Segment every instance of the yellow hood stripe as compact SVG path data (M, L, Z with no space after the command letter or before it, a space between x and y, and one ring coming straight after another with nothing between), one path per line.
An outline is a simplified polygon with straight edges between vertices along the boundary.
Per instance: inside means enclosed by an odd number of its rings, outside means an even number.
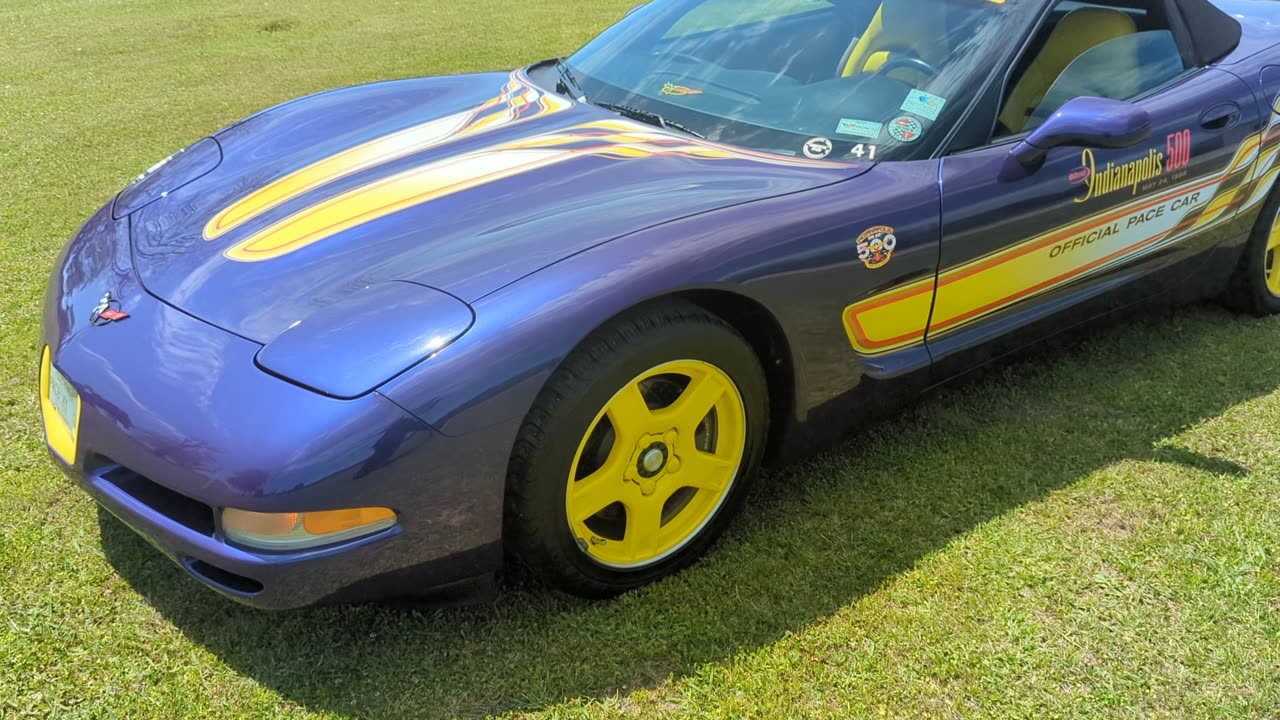
M725 149L682 141L662 133L644 131L623 121L605 121L572 128L565 132L524 139L421 166L351 190L296 213L232 246L224 254L231 260L254 262L280 257L350 229L416 205L583 156L600 156L623 160L668 155L705 159L729 159L736 156Z
M563 131L505 142L485 149L419 166L343 193L306 208L236 243L223 254L232 261L255 262L277 258L348 230L408 208L491 183L586 156L631 160L662 156L674 156L703 160L745 160L790 166L841 168L842 164L759 153L671 135L628 120L616 119L583 124Z
M530 84L521 71L516 71L500 94L475 109L431 121L357 146L303 168L269 184L240 199L217 214L205 226L203 233L205 240L215 240L272 209L341 178L463 138L478 135L571 107L572 101L542 91Z

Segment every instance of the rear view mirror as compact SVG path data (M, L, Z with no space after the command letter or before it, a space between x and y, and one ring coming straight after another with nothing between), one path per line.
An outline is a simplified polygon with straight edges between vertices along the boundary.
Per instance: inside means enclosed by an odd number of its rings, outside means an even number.
M1015 180L1032 175L1041 168L1049 151L1059 146L1075 146L1108 149L1127 148L1142 142L1150 136L1152 128L1149 112L1136 105L1124 101L1092 97L1078 97L1067 102L1014 147L1002 175L1003 180Z

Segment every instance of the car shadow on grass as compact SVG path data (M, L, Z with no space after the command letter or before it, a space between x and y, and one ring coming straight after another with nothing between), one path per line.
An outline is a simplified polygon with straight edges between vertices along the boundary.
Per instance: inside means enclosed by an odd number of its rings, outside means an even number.
M598 698L685 677L702 667L772 643L787 633L824 620L974 527L1078 481L1122 459L1178 464L1200 471L1242 476L1251 469L1177 445L1173 435L1280 386L1280 322L1237 318L1212 307L1175 313L1161 312L1005 363L958 388L935 393L911 410L869 426L838 448L768 474L723 543L698 565L676 577L611 602L587 603L534 590L506 589L491 605L442 611L376 606L325 608L280 614L261 613L224 600L189 579L112 517L101 514L103 543L110 561L140 593L193 641L206 647L233 668L306 709L371 717L475 717L512 710L536 710L577 698Z

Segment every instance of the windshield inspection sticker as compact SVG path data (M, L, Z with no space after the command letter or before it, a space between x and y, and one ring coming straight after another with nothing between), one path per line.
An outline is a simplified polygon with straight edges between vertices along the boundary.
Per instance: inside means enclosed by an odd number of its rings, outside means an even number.
M808 140L803 147L803 151L806 157L813 159L820 159L825 158L830 155L833 149L833 144L830 139L823 137L819 137Z
M883 124L869 121L845 118L840 120L836 130L836 134L850 135L874 140L879 138L883 130Z
M945 98L917 89L912 89L902 104L900 110L921 116L930 121L936 120L947 102Z
M923 132L922 124L914 118L907 116L900 116L889 123L888 130L891 137L900 142L907 143L916 142Z

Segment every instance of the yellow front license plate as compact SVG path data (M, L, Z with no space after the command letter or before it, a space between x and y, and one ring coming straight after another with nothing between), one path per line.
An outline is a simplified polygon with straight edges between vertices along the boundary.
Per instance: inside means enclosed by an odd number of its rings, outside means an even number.
M41 387L41 406L47 440L53 451L69 464L75 463L81 405L79 394L66 377L53 365L50 350L46 347L43 354L40 377Z

